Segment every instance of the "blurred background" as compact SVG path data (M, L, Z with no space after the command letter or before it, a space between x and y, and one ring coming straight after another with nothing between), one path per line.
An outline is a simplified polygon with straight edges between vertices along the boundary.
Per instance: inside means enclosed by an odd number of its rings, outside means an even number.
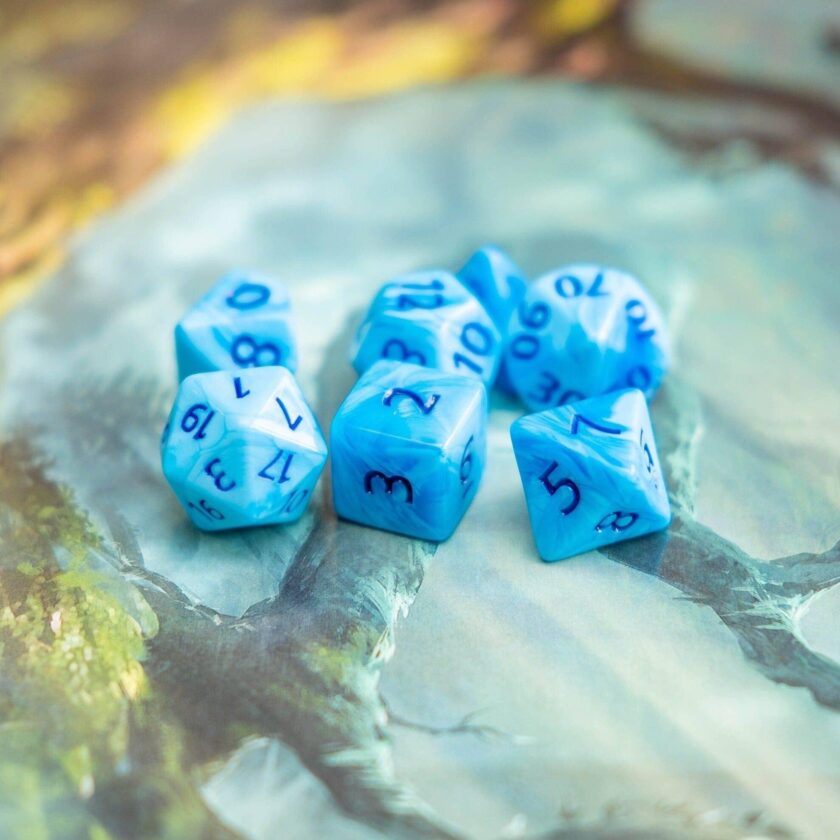
M10 307L34 281L59 264L66 234L128 196L170 160L185 155L243 104L278 95L313 95L330 99L363 98L410 87L484 76L535 76L570 79L752 105L759 110L739 121L671 121L659 114L658 130L687 154L702 157L738 140L749 154L785 160L816 180L837 182L838 150L826 151L826 142L840 138L840 18L835 0L738 0L532 0L454 0L263 1L187 0L3 0L0 15L0 313Z

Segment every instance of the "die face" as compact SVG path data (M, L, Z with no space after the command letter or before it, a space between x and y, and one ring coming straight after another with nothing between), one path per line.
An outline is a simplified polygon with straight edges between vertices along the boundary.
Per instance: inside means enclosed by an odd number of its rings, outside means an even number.
M272 278L257 274L237 272L227 275L187 312L176 327L175 337L179 376L181 380L194 373L282 365L294 371L296 365L296 350L290 322L290 303L284 286Z
M316 421L291 373L283 367L266 367L238 372L214 372L189 376L180 387L161 441L162 471L193 522L202 530L217 530L294 521L303 513L326 461L326 444Z
M487 312L474 296L449 272L436 271L409 274L388 283L377 294L357 335L352 354L354 367L361 374L379 359L394 359L476 378L490 385L495 378L501 355L501 337Z
M475 296L487 311L503 338L508 331L511 317L525 293L526 283L524 274L503 250L495 246L485 246L474 253L458 272L456 276Z
M486 391L479 382L461 376L445 374L415 365L379 360L360 379L337 412L331 429L332 481L335 510L341 517L366 525L438 542L449 537L466 511L479 486L486 458Z
M670 521L670 509L644 395L637 389L628 389L523 417L512 425L511 434L538 553L546 561L559 560L606 544L664 529Z
M512 318L505 358L508 373L517 393L529 408L536 411L628 387L641 389L648 398L655 392L668 366L670 353L666 326L661 311L635 277L617 270L594 265L570 265L540 277L529 288Z

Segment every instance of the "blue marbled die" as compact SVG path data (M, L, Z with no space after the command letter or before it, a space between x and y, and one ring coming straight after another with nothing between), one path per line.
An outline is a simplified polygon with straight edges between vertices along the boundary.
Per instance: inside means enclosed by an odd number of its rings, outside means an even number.
M290 522L299 518L308 504L327 457L327 447L317 421L291 372L284 367L270 366L238 371L207 372L189 376L181 383L161 441L162 471L193 523L203 530L216 530Z
M512 314L516 310L526 291L526 276L505 251L495 245L488 245L474 252L465 264L456 274L457 278L472 292L487 311L500 333L503 347L497 376L494 384L497 389L508 394L515 394L506 366L504 348L507 343Z
M201 372L279 365L294 371L296 366L296 348L290 320L290 302L284 285L268 275L246 272L233 272L225 276L182 317L174 330L179 379Z
M511 436L539 556L548 561L559 560L600 546L664 529L670 521L670 507L657 453L645 396L639 389L627 389L522 417L512 424Z
M495 379L502 352L501 337L488 313L472 293L448 271L423 271L405 275L385 284L376 295L358 332L351 353L354 367L361 374L379 359L393 359L479 379L489 386Z
M456 273L456 277L471 291L487 311L497 328L504 338L509 328L511 317L525 293L526 287L525 275L505 251L495 245L488 245L474 252L460 270Z
M484 386L477 380L405 363L378 361L365 372L339 408L331 427L332 479L334 502L337 515L358 523L432 541L443 541L452 534L478 490L486 459L487 396Z
M512 319L505 359L508 374L516 392L529 408L536 411L627 387L639 388L649 397L653 395L667 370L670 353L666 324L657 305L635 277L625 272L596 265L574 264L553 271L532 282Z

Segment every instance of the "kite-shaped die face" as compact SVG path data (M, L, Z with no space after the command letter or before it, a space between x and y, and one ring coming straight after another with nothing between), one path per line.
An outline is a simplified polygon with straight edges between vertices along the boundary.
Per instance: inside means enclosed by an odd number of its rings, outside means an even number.
M505 368L514 390L532 411L540 411L620 389L638 388L650 399L658 387L668 367L670 351L666 325L658 306L636 278L625 272L596 265L575 264L549 272L531 283L511 320L505 355Z
M645 397L639 389L628 389L523 417L512 424L511 437L525 495L533 532L539 554L546 561L560 560L607 544L661 530L670 523L670 507L656 449Z

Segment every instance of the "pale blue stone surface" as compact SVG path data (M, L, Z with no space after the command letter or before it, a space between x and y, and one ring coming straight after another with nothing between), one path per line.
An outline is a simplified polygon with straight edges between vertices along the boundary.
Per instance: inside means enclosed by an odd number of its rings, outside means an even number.
M487 311L470 291L449 271L415 271L386 283L375 296L365 319L359 329L351 352L355 368L361 374L379 359L395 359L477 378L489 386L495 380L501 356L502 344L500 335Z
M553 270L533 281L512 320L510 336L505 355L506 368L514 389L529 408L536 411L623 388L640 388L649 398L655 392L669 364L670 350L665 322L657 304L633 275L617 269L591 264L574 264Z
M294 372L296 365L296 347L290 322L290 302L285 286L269 275L238 271L227 274L196 303L189 310L178 323L175 330L176 353L180 380L194 373L272 365L283 365Z
M523 417L512 424L511 437L525 493L530 520L539 555L546 561L559 560L601 546L667 528L671 515L667 492L661 471L646 401L640 389L628 389Z
M281 366L266 366L242 371L199 373L186 378L180 386L160 443L163 473L193 523L204 531L292 522L302 516L327 458L327 448L318 424L291 372Z
M333 498L337 515L365 525L434 541L443 541L452 534L478 490L486 459L487 398L485 388L477 380L458 375L446 374L412 364L381 360L368 369L338 409L331 430Z

